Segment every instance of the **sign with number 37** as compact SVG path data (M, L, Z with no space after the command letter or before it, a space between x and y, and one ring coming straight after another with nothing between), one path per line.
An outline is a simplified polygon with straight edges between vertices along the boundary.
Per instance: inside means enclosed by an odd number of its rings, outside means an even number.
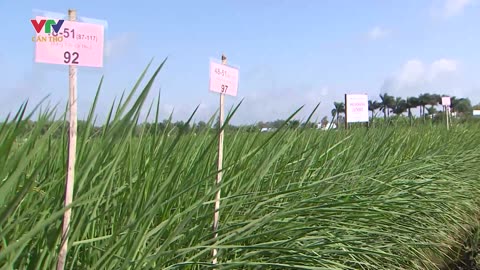
M217 63L210 61L210 73L209 90L213 92L224 94L232 96L237 96L238 84L239 70L230 66L225 65Z

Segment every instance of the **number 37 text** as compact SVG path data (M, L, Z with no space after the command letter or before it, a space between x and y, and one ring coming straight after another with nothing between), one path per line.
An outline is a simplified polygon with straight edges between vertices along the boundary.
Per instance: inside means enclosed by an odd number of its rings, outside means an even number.
M223 93L227 92L228 86L229 85L223 85L222 83L221 88L221 92Z

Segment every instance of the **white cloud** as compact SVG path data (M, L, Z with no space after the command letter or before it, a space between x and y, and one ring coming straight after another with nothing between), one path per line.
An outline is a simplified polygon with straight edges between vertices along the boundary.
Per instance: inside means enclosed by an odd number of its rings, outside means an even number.
M329 92L329 91L328 87L323 87L320 91L320 95L323 96L327 96Z
M111 39L109 39L105 41L104 53L105 57L111 58L112 57L116 57L122 55L126 52L127 52L130 46L131 46L134 39L134 35L132 33L128 33L124 32L126 33L122 33L118 36Z
M459 95L466 94L460 71L460 65L457 60L443 58L434 61L429 64L417 59L408 60L401 68L384 81L382 88L382 92L387 92L391 94L404 97L412 95L417 95L421 92L449 93Z
M397 76L397 80L402 83L405 84L410 84L418 82L423 80L426 72L426 68L424 64L420 60L416 59L414 59L406 62L401 69Z
M443 15L446 17L450 17L458 15L462 13L466 7L472 4L474 0L446 0L443 7Z
M371 29L368 33L368 37L372 40L377 40L381 38L383 38L389 35L390 33L390 31L379 26L375 26L375 27Z
M436 79L444 74L447 74L456 72L458 68L458 62L454 60L446 59L440 59L435 61L431 64L428 76L429 80L432 81Z

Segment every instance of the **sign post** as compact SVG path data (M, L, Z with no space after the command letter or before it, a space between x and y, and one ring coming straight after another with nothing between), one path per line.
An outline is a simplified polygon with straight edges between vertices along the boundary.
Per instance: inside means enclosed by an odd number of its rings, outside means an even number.
M69 132L67 176L66 182L64 208L71 204L73 195L74 178L76 154L76 144L77 122L77 70L75 65L69 65L69 108L70 112L69 121ZM68 241L68 234L71 216L71 208L68 208L65 212L63 218L62 227L61 248L59 254L57 266L57 270L63 270L65 265L67 253ZM76 10L69 10L68 13L70 22L76 20Z
M223 147L224 131L222 127L224 123L224 98L225 94L233 96L237 96L239 71L235 68L227 66L227 60L226 56L222 54L222 65L214 62L210 62L210 73L209 90L220 94L219 115L219 131L218 154L217 167L218 171L215 184L218 189L215 196L214 207L214 213L213 230L215 243L218 236L219 217L221 192L219 187L222 179L223 173L222 171L223 167ZM218 250L215 247L212 251L212 264L217 264L218 260L217 258L218 254Z
M95 24L83 23L77 22L77 17L76 10L69 9L68 12L68 22L60 18L56 21L51 18L39 16L31 20L33 26L37 35L31 38L35 43L35 62L41 63L67 65L69 66L69 126L67 172L64 199L64 207L69 207L73 200L73 196L75 172L77 129L77 66L98 67L103 67L104 30L104 26ZM57 266L56 270L63 270L65 267L68 248L68 237L72 210L69 208L65 210L62 223L62 228L61 245L58 257Z
M347 98L347 94L345 94L344 96L345 102L344 100L345 104L345 130L348 130L348 118L347 103L348 102ZM338 111L337 113L337 118L338 116Z
M368 107L368 95L364 94L345 94L345 113L346 117L345 122L345 128L348 129L348 123L363 122L369 122Z
M451 98L447 96L448 97L442 97L442 103L446 117L446 120L447 130L449 130L450 121L449 116L451 102Z

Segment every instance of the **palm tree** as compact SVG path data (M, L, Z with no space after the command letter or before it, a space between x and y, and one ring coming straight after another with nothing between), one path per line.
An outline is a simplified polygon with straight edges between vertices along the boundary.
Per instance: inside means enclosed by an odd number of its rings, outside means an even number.
M381 106L380 102L374 101L369 100L368 103L368 110L372 112L372 122L374 118L374 114L375 110L379 109Z
M384 117L386 121L387 118L387 114L389 117L390 110L394 105L394 97L389 95L386 92L384 95L380 94L379 96L381 100L380 104L381 104L380 108L384 113Z
M440 103L441 103L441 96L437 94L432 94L430 95L429 95L426 101L427 104L430 105L430 108L427 108L428 115L432 117L436 112L437 111L435 107L436 106Z
M433 106L429 107L427 109L428 116L433 118L433 116L436 112L437 114L437 109Z
M472 114L473 110L473 108L471 104L471 101L467 98L460 98L452 97L451 100L451 105L452 111L461 115Z
M412 114L411 110L412 108L416 108L421 105L420 104L419 98L415 97L408 97L406 101L406 106L408 111L409 121L410 119L410 124L412 124Z
M456 96L452 96L451 99L451 103L450 107L452 112L455 112L456 106L458 102L458 100Z
M340 113L345 113L345 104L342 102L334 102L334 109L332 109L332 117L336 117L336 124L338 128L339 126L339 119L338 117Z
M374 116L375 110L379 109L381 106L380 102L374 101L369 100L368 103L368 110L372 112L371 122L372 124L372 128L374 124Z
M437 94L434 94L430 95L429 103L428 104L432 106L430 107L436 106L441 103L441 96Z
M419 104L421 107L421 113L420 111L421 117L422 115L425 120L425 118L426 105L428 105L431 99L431 95L428 93L424 93L426 94L420 94L418 100L419 98Z
M392 110L394 114L395 114L398 116L404 113L407 109L407 104L405 100L400 97L397 97L395 100L394 105Z

